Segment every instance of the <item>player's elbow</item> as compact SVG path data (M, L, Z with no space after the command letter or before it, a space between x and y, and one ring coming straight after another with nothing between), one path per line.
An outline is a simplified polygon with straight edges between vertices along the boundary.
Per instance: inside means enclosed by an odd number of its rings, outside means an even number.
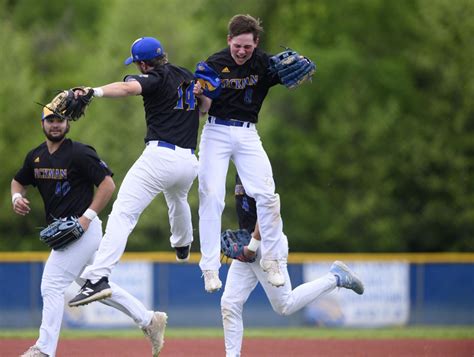
M123 82L122 85L121 89L123 90L125 96L129 96L140 95L142 91L142 89L141 85L138 81L134 80L129 80L131 81Z
M105 192L112 194L115 191L116 187L115 183L111 176L106 176L99 186L99 188Z
M102 181L98 187L96 194L97 196L101 197L101 200L106 204L109 202L112 197L116 187L114 182L111 176L106 176Z
M109 189L112 194L115 191L116 187L115 183L111 177L109 175L110 180L109 185Z
M103 97L109 97L113 98L122 97L132 96L141 94L142 88L138 81L132 78L133 79L126 80L126 82L117 82L111 83L101 87L103 91Z

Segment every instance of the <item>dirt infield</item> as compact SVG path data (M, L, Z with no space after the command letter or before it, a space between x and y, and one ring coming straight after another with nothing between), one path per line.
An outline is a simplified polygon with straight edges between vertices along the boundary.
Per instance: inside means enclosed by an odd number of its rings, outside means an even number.
M291 357L328 356L341 357L356 356L370 357L391 356L395 357L404 356L433 356L470 357L474 356L474 340L432 340L426 339L352 340L330 339L326 340L316 339L255 339L249 338L244 341L242 356L247 357L280 356ZM58 357L80 356L95 357L128 357L151 356L151 351L146 339L114 339L64 339L60 341L57 353ZM202 356L225 356L224 349L223 339L207 339L203 338L195 339L180 339L168 338L159 357ZM22 339L0 339L0 357L7 357L18 356L34 343L34 340Z

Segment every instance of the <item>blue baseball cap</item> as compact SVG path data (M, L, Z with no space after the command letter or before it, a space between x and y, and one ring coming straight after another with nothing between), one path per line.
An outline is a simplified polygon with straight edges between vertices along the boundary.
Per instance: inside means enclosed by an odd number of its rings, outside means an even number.
M149 60L158 57L163 56L164 52L163 48L160 42L156 39L152 37L143 37L134 41L131 47L131 56L126 59L124 63L127 65L131 64L132 62L139 61Z

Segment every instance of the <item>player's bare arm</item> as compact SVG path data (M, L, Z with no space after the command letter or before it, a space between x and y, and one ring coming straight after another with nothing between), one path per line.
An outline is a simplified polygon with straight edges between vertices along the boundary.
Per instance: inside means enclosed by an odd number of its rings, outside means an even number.
M247 258L251 259L251 258L255 257L256 253L257 250L260 245L261 238L259 228L258 221L255 226L254 232L252 234L252 238L249 244L249 245L244 247L244 254Z
M116 82L104 85L104 86L92 88L90 87L76 87L72 89L74 92L74 97L76 98L88 95L89 91L92 91L94 97L104 97L115 98L131 96L140 95L142 91L142 88L139 82L132 78L131 78L124 82Z
M30 212L30 203L28 199L24 197L26 193L26 187L22 185L14 179L13 179L11 183L12 204L14 212L20 215L24 216Z
M199 108L200 114L204 115L205 114L208 112L210 107L212 103L212 99L209 98L203 95L199 96L201 97L198 97Z
M108 203L112 196L115 189L115 184L111 176L106 176L103 180L98 187L96 191L93 199L89 207L83 215L79 218L79 222L84 229L87 230L91 221L99 214Z
M105 85L100 87L94 88L94 97L108 97L112 98L132 96L139 95L142 93L142 88L139 82L133 79L122 82L116 82Z
M201 83L197 81L194 86L193 90L193 94L197 97L200 114L203 115L207 113L212 103L212 99L209 98L203 94L203 89Z

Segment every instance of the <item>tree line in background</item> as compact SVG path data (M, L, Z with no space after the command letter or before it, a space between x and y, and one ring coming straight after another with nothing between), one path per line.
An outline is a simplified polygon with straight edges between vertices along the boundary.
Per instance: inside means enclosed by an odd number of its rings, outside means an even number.
M139 36L153 36L160 39L171 62L194 70L196 63L226 46L226 24L233 14L248 13L262 19L265 30L259 47L276 54L285 45L316 61L317 71L312 82L292 91L280 86L271 89L260 114L259 131L274 168L274 176L281 199L284 229L289 239L291 251L324 252L389 252L474 251L474 67L471 62L474 57L474 2L467 0L432 0L398 1L370 0L334 2L330 0L262 1L243 0L237 3L218 0L188 0L180 6L162 0L143 2L138 6L125 0L69 1L0 0L0 32L2 75L0 87L0 149L2 160L0 180L1 195L0 230L1 250L47 250L37 238L44 221L42 201L34 188L28 190L33 210L27 217L16 216L11 209L10 182L28 151L43 141L40 120L41 109L35 102L45 103L60 89L80 85L97 86L122 79L126 73L135 73L136 68L123 66L131 44ZM145 123L141 97L116 99L95 99L84 118L71 124L70 138L93 145L112 169L117 185L144 148ZM163 197L158 197L143 214L128 243L128 250L169 250L167 209ZM233 199L234 170L231 166L228 177L228 192L222 227L237 228ZM195 232L194 251L199 249L197 179L190 194ZM111 208L110 204L101 215L104 223Z

